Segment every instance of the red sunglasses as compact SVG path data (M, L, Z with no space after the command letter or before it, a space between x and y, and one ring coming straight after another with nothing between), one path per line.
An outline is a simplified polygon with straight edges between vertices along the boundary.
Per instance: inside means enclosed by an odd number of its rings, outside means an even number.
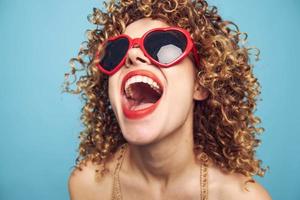
M98 51L96 55L96 59L100 61L96 65L102 72L108 75L112 75L120 69L124 65L129 49L138 45L146 57L155 65L162 67L170 67L178 63L182 60L192 51L196 65L199 66L199 57L196 49L189 32L183 29L175 27L169 27L165 28L158 28L152 29L148 31L140 38L136 38L132 39L128 35L124 34L111 38L105 41L101 51Z

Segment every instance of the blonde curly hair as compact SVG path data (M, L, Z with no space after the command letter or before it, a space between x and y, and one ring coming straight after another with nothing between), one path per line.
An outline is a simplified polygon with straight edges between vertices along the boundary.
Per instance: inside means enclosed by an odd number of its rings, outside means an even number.
M70 60L71 66L71 73L65 73L64 92L80 94L85 103L82 109L81 119L86 128L80 132L79 154L76 160L76 167L80 168L78 164L89 159L93 162L104 166L101 172L105 172L105 164L114 154L120 146L126 142L123 137L119 126L110 104L108 94L108 76L99 71L95 64L95 55L99 48L99 44L111 37L123 33L127 25L139 19L147 17L155 19L161 19L171 26L181 27L189 31L195 43L201 59L201 70L198 74L198 83L209 91L208 99L201 101L196 101L194 111L194 144L196 157L199 152L205 152L211 160L224 171L240 173L250 177L255 175L264 176L266 169L261 166L261 160L256 159L255 150L261 141L256 136L265 130L261 127L256 126L261 122L260 118L254 115L257 97L260 93L260 85L253 73L253 67L250 62L252 48L245 47L244 43L248 37L245 33L241 33L236 25L232 22L223 20L218 13L216 7L210 5L204 0L171 0L167 1L151 0L121 0L104 3L107 12L94 8L93 13L88 16L88 20L98 26L93 30L87 30L87 41L83 42L77 57ZM76 75L80 70L85 72L78 80ZM70 86L76 82L77 87L71 90ZM70 75L75 79L70 82Z

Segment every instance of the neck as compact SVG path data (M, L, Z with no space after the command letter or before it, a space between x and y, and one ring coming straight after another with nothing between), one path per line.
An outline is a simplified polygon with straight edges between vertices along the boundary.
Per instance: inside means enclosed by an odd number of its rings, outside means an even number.
M196 166L193 148L194 147L193 134L192 113L186 121L183 125L167 136L159 141L155 143L150 144L141 146L129 144L128 159L128 165L134 173L139 172L142 177L148 182L160 182L166 185L174 179L179 177L190 170L191 168Z

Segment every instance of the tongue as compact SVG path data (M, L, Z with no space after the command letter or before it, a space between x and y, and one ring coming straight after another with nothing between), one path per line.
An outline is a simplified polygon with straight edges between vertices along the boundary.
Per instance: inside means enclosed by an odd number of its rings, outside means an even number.
M153 89L147 84L143 83L136 83L131 85L132 94L132 98L130 101L130 105L131 105L130 109L133 110L138 110L143 109L149 107L157 102L161 95Z
M143 103L136 105L132 105L130 109L131 110L140 110L146 108L147 108L153 105L155 103Z

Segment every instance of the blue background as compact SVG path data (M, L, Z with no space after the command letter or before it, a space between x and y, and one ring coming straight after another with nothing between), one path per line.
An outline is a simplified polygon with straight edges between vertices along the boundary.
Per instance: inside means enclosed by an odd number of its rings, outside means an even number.
M40 200L68 199L67 181L76 156L76 150L78 143L78 133L83 127L79 121L81 104L79 97L61 93L60 87L63 81L65 72L69 72L70 68L68 62L70 58L76 56L81 42L85 40L84 31L88 28L95 28L87 22L87 15L92 12L92 8L102 6L101 1L93 0L84 1L58 0L45 1L35 0L0 0L0 38L1 42L0 53L0 90L1 94L0 105L1 110L0 115L1 134L0 143L0 200L17 200L21 199ZM300 198L299 183L300 177L299 171L300 167L299 144L300 135L299 98L299 75L300 19L300 2L296 0L249 0L245 1L235 0L211 0L210 2L218 7L223 18L234 21L239 26L240 30L249 33L248 45L258 47L261 51L261 59L256 65L255 73L259 79L262 86L262 100L258 104L257 115L261 117L263 121L262 125L267 130L261 137L263 142L258 151L259 156L270 169L264 178L257 179L269 192L274 199L296 200Z

